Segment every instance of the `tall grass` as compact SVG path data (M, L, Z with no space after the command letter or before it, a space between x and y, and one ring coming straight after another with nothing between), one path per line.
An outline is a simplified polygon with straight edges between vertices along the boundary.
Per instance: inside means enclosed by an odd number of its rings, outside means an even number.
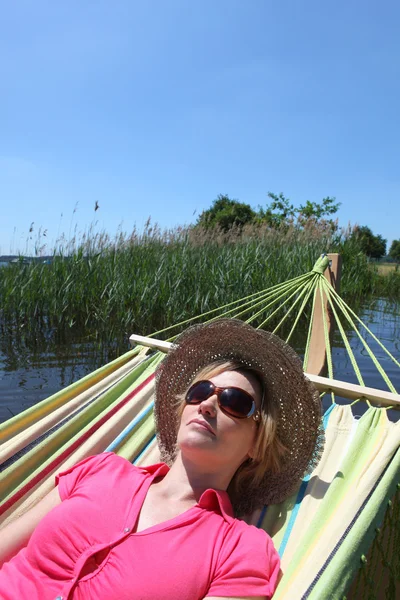
M161 231L149 223L142 235L134 231L130 236L120 233L112 240L107 234L93 232L79 240L74 239L59 247L50 264L40 262L12 264L0 269L0 326L2 334L26 336L34 343L35 336L63 336L67 330L78 330L94 339L122 341L131 332L147 334L304 273L311 269L317 258L323 252L341 252L344 260L342 291L343 295L394 294L399 298L400 276L396 273L383 279L375 269L371 269L353 238L344 232L336 234L312 225L301 230L291 227L277 231L256 225L226 234L190 228Z

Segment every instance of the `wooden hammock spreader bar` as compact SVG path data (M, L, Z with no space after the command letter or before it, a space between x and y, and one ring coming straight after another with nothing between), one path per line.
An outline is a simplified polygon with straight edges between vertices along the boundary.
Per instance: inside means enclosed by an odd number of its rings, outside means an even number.
M375 404L378 404L382 406L391 406L400 410L400 395L394 393L350 383L315 375L307 373L304 373L307 377L314 385L318 391L329 391L334 393L339 396L352 400L362 399L366 399Z
M322 375L326 365L327 354L323 321L323 313L326 315L327 325L330 335L332 328L332 316L328 308L328 297L323 293L323 303L318 292L315 297L315 306L311 334L308 363L306 366L307 372L316 375ZM340 285L342 261L340 255L331 253L326 255L327 268L323 272L325 277L339 294L340 289ZM324 265L322 256L313 269L315 270L318 264Z
M351 400L366 399L373 403L382 406L388 406L400 409L400 395L378 389L366 387L320 376L309 373L304 373L315 386L318 391L322 392L331 391L340 396ZM147 347L167 353L173 344L168 342L138 335L132 334L129 339L132 344L136 344Z
M168 353L170 349L173 344L172 343L156 339L135 334L132 334L129 339L131 346L135 344L148 347L157 350L159 350L165 353Z

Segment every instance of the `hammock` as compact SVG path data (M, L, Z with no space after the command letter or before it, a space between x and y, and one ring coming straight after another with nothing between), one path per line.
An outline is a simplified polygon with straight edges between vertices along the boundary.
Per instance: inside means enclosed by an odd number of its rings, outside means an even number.
M400 407L400 400L392 383L373 354L368 338L400 369L400 364L342 300L326 276L330 274L328 257L319 259L311 272L203 315L197 319L203 321L225 316L234 316L263 327L273 323L278 334L286 327L288 342L307 312L311 315L304 355L305 369L320 391L331 403L324 416L326 445L323 457L316 470L302 482L295 494L280 505L268 506L248 517L248 521L266 530L272 537L281 556L283 576L273 599L294 599L395 598L400 576L400 423L391 422L388 416L389 407ZM159 455L155 440L153 414L154 373L169 344L155 338L173 328L152 335L153 339L134 337L143 343L121 357L31 408L0 425L0 522L6 524L28 509L53 488L55 474L87 456L105 451L113 451L139 465L157 462ZM382 378L387 391L366 388L346 335L347 327L352 327ZM340 333L359 385L334 381L330 341L330 326L333 322ZM370 406L360 419L354 419L351 406L336 404L334 392L339 396L357 401L361 398ZM319 372L326 361L328 377L321 377ZM159 350L148 355L147 344ZM177 326L187 325L192 319Z

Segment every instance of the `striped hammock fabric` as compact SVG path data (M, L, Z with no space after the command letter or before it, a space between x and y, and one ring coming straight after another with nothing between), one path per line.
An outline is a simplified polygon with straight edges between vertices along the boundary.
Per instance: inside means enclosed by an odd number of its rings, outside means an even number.
M381 521L388 502L395 492L400 472L400 422L393 423L388 420L386 411L372 407L358 420L353 418L350 406L342 406L335 404L325 414L326 445L322 459L316 470L304 481L295 495L280 505L268 507L260 519L262 527L270 533L281 556L283 577L274 598L342 598L360 564L360 556L367 552L377 524Z
M390 423L386 410L371 408L358 420L353 418L350 407L333 404L325 415L326 445L323 457L315 472L303 482L293 497L279 505L267 507L248 517L248 521L264 528L272 537L282 559L283 577L274 596L277 600L308 598L342 598L360 565L360 558L367 550L400 478L400 423ZM136 349L45 401L0 426L0 519L4 524L17 517L53 488L55 474L88 456L105 451L114 451L136 464L150 464L160 460L155 438L153 415L154 372L164 355L156 353L147 358L142 350Z

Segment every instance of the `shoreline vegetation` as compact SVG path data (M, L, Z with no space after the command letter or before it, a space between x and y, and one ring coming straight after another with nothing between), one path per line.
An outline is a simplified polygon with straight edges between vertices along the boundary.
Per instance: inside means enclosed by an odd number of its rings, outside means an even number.
M374 265L376 267L379 275L388 275L392 273L393 272L400 272L399 267L399 263L389 262L383 262L385 261L377 263Z
M113 238L104 232L96 233L93 228L86 234L59 245L49 261L38 239L35 261L27 261L25 257L0 268L0 331L2 336L24 345L34 345L41 339L62 341L70 333L79 331L82 337L123 348L130 333L148 335L168 326L305 273L311 269L319 255L325 252L339 252L343 258L341 293L345 298L385 297L397 304L400 300L400 270L395 266L383 274L378 264L370 262L350 229L332 231L331 227L311 222L301 229L291 226L275 228L252 224L226 231L192 226L163 231L149 222L143 232L119 233Z

